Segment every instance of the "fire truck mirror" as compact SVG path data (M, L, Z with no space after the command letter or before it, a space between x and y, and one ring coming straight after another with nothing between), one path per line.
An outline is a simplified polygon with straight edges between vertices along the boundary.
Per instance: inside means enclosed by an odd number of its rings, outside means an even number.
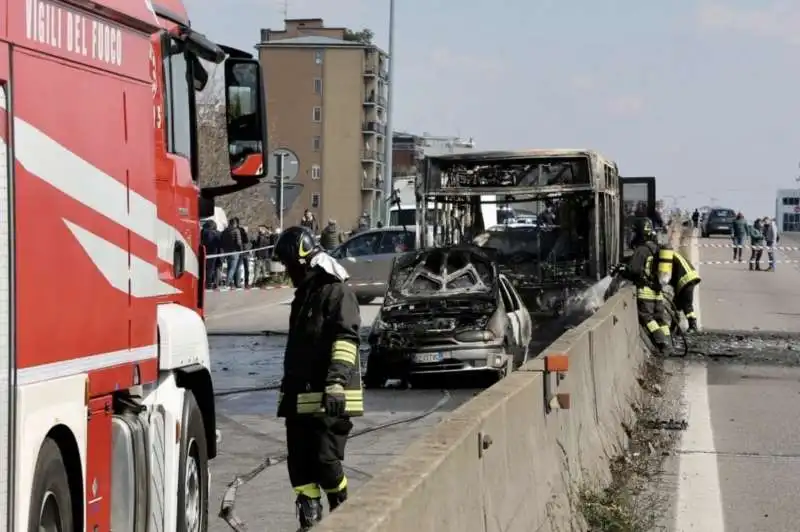
M225 90L227 117L227 131L231 172L232 178L236 181L261 178L266 175L268 162L265 157L267 144L266 131L266 116L264 103L263 80L260 66L257 60L251 59L229 58L225 64Z

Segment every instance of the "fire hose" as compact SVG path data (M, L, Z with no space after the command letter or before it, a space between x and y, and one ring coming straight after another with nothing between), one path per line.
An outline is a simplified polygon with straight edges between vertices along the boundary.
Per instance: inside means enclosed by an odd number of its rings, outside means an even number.
M229 483L223 496L219 515L235 532L245 532L247 528L245 523L235 515L236 496L238 489L251 481L268 468L286 461L288 454L283 454L265 457L256 467L247 472L237 476ZM442 408L451 400L450 392L445 390L437 403L427 410L415 415L354 431L348 438L348 440L370 433L396 426L424 419ZM249 387L248 389L230 390L216 395L231 395L248 391L256 391ZM271 385L266 385L258 388L260 390L272 390L277 389Z

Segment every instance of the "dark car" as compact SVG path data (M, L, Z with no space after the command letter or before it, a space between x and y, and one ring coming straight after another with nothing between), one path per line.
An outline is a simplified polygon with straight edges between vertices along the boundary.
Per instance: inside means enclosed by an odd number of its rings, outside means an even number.
M732 209L724 208L712 208L703 221L701 228L701 235L705 238L715 235L721 235L730 236L732 227L736 214Z
M405 379L413 374L482 371L505 375L525 363L532 332L531 318L512 284L501 274L487 252L475 246L461 245L406 253L395 259L384 301L373 325L369 338L370 351L364 380L367 387L380 387L389 379Z

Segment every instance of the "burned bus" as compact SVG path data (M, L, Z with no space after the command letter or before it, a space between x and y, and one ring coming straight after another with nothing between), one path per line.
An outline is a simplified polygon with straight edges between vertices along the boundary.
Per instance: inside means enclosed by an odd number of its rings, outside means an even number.
M499 268L515 285L532 314L560 314L567 300L603 278L622 256L624 244L621 235L623 221L621 186L625 180L619 177L617 163L592 150L569 149L475 152L426 157L418 184L418 220L437 220L436 224L427 231L417 230L420 247L442 246L470 242L493 250ZM498 206L535 213L534 223L514 223L513 217L501 224L486 223L485 212L494 211Z

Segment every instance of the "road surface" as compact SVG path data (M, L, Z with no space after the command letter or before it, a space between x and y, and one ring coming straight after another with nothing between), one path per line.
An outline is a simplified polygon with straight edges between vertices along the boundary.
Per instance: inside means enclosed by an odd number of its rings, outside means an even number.
M271 390L229 394L236 389L268 387L279 379L289 308L288 301L292 296L292 289L214 293L207 303L207 322L211 337L212 374L216 391L221 394L217 399L218 427L223 437L220 454L211 464L212 486L209 521L211 532L231 530L217 515L224 489L236 476L252 470L268 456L278 456L284 453L284 430L281 422L275 418L276 392ZM448 400L436 411L422 419L369 433L355 439L349 444L346 463L346 471L352 488L356 489L401 453L409 443L480 389L450 389ZM265 470L250 483L238 489L235 512L251 529L272 532L294 532L297 528L294 506L294 499L284 463ZM447 396L441 389L367 391L365 396L366 416L355 420L355 431L417 416L442 402ZM380 302L361 307L363 330L372 324ZM273 331L271 335L257 334L261 331Z
M692 348L711 356L692 356L688 361L670 363L681 391L688 429L684 432L676 455L667 460L663 486L671 489L664 521L668 529L680 532L795 532L800 529L800 426L800 324L800 272L797 264L779 262L776 272L749 272L747 262L750 252L745 252L745 264L725 263L733 258L732 249L725 247L731 241L722 238L698 239L701 283L699 302L703 332L694 342ZM800 251L777 252L778 261L799 261ZM784 238L782 245L800 246L800 241Z

